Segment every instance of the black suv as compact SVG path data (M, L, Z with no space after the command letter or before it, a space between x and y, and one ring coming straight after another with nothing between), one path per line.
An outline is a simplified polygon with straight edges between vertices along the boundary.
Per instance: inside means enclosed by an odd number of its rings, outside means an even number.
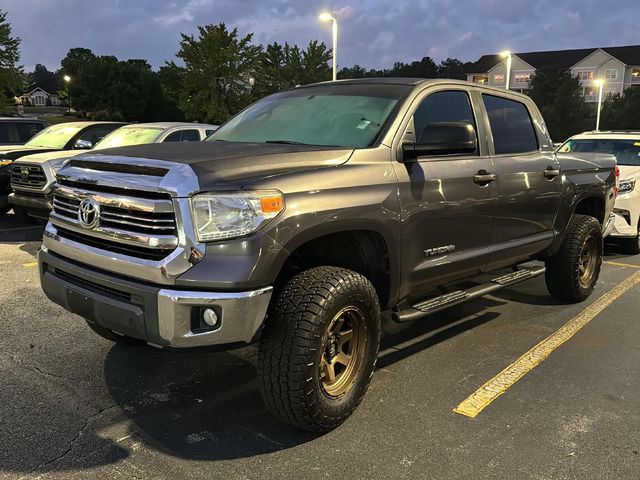
M42 120L36 119L13 117L8 117L4 118L0 117L0 147L6 145L22 145L39 132L48 126L48 124Z

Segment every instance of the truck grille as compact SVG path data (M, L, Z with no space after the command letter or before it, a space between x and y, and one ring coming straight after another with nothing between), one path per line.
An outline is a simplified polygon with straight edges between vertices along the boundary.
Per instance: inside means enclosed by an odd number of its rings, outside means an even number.
M16 165L14 164L11 175L11 183L12 187L24 187L37 189L41 188L47 183L47 179L41 166Z
M166 257L178 246L178 235L172 201L167 199L144 198L144 192L134 192L129 196L93 191L90 186L82 189L57 185L54 191L52 221L58 228L59 235L73 241L97 248L145 259L160 260ZM86 199L92 199L98 207L97 215L98 219L92 227L83 222L80 213L80 205Z

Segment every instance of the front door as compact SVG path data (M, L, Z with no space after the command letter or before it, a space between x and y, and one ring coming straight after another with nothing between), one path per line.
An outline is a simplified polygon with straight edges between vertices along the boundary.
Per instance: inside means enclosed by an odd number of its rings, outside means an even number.
M495 185L491 178L495 172L486 145L482 139L486 138L484 124L478 125L476 113L468 91L455 89L446 89L437 91L432 90L421 98L416 99L411 119L403 133L403 140L415 140L428 124L442 122L465 122L475 127L479 146L473 154L419 157L416 161L395 164L399 183L402 212L403 277L408 279L401 296L410 300L419 299L431 288L480 271L488 261L488 247L495 207Z
M512 99L484 94L482 96L493 141L493 163L496 171L497 207L490 244L491 248L490 269L512 264L516 261L523 260L541 251L553 240L553 226L561 198L561 174L559 164L553 152L539 147L544 142L540 139L528 107L525 103Z

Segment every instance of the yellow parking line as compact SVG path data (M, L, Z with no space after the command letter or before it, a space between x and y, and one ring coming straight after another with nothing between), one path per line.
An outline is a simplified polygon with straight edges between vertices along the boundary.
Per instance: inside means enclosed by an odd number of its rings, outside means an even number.
M603 263L610 265L624 267L632 268L636 268L636 269L640 268L640 265L635 265L626 263L622 263L613 261L604 261Z
M476 417L479 413L521 378L547 358L552 352L568 340L576 333L585 326L613 302L631 288L640 282L640 270L632 275L595 301L582 312L548 337L540 342L494 377L488 381L455 408L453 412L472 418Z
M38 262L28 262L30 263L25 263L21 265L26 268L30 268L38 265Z

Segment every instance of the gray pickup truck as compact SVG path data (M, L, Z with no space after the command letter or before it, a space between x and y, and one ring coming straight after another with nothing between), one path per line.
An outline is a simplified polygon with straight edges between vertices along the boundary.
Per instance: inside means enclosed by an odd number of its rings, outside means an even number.
M300 87L261 99L226 123L207 142L129 147L85 154L69 160L58 173L51 216L38 257L42 288L50 299L84 318L96 333L115 342L142 342L164 349L209 347L228 348L259 342L259 376L265 405L281 419L308 431L325 432L342 423L358 405L374 372L383 320L402 322L421 320L443 309L545 273L548 291L566 302L581 302L591 294L600 272L603 246L602 231L614 205L616 191L615 158L608 156L556 155L542 118L534 103L523 95L464 82L389 78L339 81Z

